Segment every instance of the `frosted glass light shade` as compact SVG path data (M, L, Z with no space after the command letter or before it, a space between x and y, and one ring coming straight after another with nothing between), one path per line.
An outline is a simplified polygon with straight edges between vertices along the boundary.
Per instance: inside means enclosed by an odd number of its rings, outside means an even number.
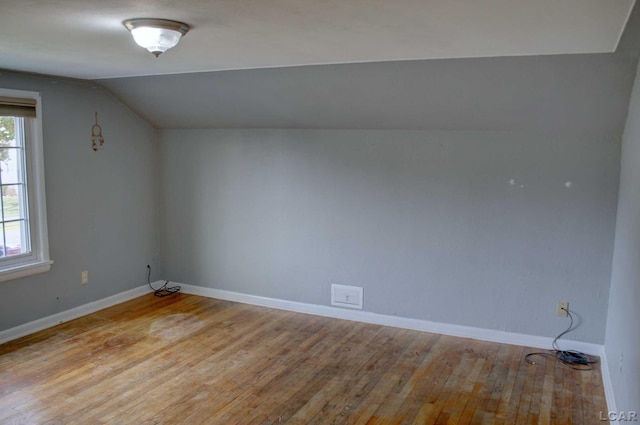
M146 49L157 57L164 52L178 44L181 38L191 28L186 24L175 21L156 19L131 19L123 22L124 26L129 29L136 43Z
M136 43L157 56L170 48L174 47L179 41L181 37L181 33L177 31L166 29L146 27L132 29L131 33Z

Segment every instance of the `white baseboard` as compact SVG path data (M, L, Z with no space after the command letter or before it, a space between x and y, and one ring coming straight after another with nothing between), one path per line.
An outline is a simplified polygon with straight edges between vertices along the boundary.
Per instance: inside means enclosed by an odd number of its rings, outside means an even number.
M147 284L103 299L92 302L30 322L0 332L0 344L13 340L83 316L137 297L150 292L151 290ZM159 281L155 283L165 283Z
M358 310L348 309L283 300L185 284L173 282L180 285L184 293L273 308L315 315L362 322L441 334L515 345L546 349L551 349L553 338L450 324L380 314ZM603 345L562 339L562 349L581 351L588 354L600 356L603 352Z
M618 412L616 405L611 377L607 358L606 351L603 346L602 352L600 356L600 361L601 371L603 383L608 410L610 412Z

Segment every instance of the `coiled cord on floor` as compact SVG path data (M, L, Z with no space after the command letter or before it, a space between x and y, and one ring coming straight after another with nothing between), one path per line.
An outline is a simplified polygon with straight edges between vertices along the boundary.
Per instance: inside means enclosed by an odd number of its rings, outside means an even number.
M147 277L147 281L149 286L153 291L155 296L160 297L168 296L176 293L180 291L180 286L174 286L168 287L169 281L165 281L164 285L157 289L153 288L150 281L151 269L150 265L147 265L148 273Z
M557 342L560 338L574 329L574 322L573 317L568 309L562 308L567 314L570 319L570 324L568 328L554 339L552 344L553 350L551 353L547 352L536 352L530 353L525 356L525 361L530 364L534 365L537 363L530 359L531 356L540 356L553 358L568 367L578 370L592 370L592 364L597 363L597 361L586 354L573 350L560 350Z

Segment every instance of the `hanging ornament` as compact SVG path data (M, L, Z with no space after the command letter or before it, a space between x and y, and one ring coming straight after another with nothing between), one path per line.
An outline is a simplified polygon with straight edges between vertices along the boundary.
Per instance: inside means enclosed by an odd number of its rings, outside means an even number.
M92 147L93 151L102 150L104 143L104 139L102 135L102 130L98 122L98 114L99 113L95 112L95 123L92 127L92 134L91 138L92 142Z

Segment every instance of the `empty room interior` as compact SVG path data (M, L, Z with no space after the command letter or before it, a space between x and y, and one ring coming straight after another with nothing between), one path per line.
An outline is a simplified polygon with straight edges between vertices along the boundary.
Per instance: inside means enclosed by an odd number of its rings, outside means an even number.
M640 420L640 155L640 8L634 0L398 1L337 0L259 1L1 0L0 5L0 183L2 190L0 240L0 423L23 424L208 424L469 424L632 423ZM159 39L144 45L147 24Z

